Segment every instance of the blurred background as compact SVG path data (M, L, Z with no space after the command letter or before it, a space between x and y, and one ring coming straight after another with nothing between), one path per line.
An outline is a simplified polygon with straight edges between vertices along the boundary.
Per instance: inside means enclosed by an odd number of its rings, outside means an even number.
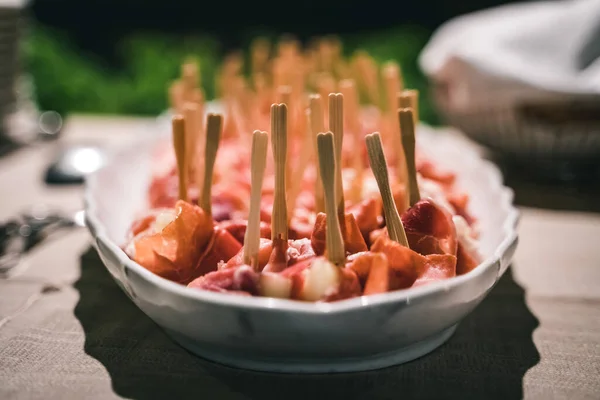
M530 104L482 109L480 101L474 101L466 114L443 108L447 87L429 83L417 63L419 55L438 27L457 16L511 3L542 3L499 0L465 0L458 2L435 0L404 2L312 1L280 3L273 1L232 3L220 1L211 2L140 0L0 0L0 115L4 115L0 143L0 155L6 148L6 132L10 130L11 137L24 136L44 125L56 126L72 113L119 115L156 116L168 108L167 86L179 75L182 61L191 54L199 60L203 87L207 100L215 97L215 72L225 54L240 49L247 55L251 41L259 36L275 39L288 33L305 43L318 36L334 34L340 37L347 56L359 48L368 51L378 63L394 59L400 63L406 86L419 90L420 119L432 125L451 124L504 158L503 167L534 170L536 178L564 181L583 176L588 182L600 176L598 157L600 153L600 119L597 112L598 96L572 105L554 104ZM600 52L600 24L588 44L593 60ZM541 34L544 46L559 43L560 29ZM481 89L486 101L501 93L504 88L502 84L493 90ZM539 30L547 23L530 22L532 28ZM514 20L507 18L502 22L510 31ZM595 0L580 0L593 10ZM461 84L471 76L466 75L455 83ZM518 51L520 39L511 42Z
M467 0L459 2L449 2L442 0L425 0L417 2L312 1L281 3L273 1L232 3L217 1L211 2L140 0L33 0L24 14L26 24L23 33L23 67L30 75L35 88L35 100L41 110L54 110L63 115L73 112L111 113L145 115L156 115L167 107L166 84L177 76L182 58L190 52L201 58L203 79L208 98L215 96L211 80L215 65L225 52L241 48L246 50L251 39L259 35L277 36L288 32L304 42L317 35L340 34L347 52L362 46L380 60L395 59L401 62L408 85L418 89L425 89L425 82L416 65L417 56L435 28L447 20L461 14L509 2L500 0ZM427 94L423 91L422 118L435 124L438 120L428 101Z

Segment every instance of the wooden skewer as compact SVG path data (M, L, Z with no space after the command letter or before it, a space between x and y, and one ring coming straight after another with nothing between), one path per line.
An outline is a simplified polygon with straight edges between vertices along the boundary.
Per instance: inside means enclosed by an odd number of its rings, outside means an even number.
M329 44L330 53L332 70L334 74L338 74L340 71L340 65L342 61L342 44L339 38L335 36L330 36L327 40ZM339 74L337 77L340 78Z
M287 210L286 201L286 179L287 145L287 106L284 104L273 104L271 107L271 139L272 149L275 165L275 177L274 200L272 214L272 241L280 236L285 240L288 240Z
M278 103L282 103L289 107L291 100L292 90L291 86L287 85L282 85L278 87L277 88L277 101Z
M304 173L312 155L313 139L310 118L310 109L306 109L305 116L307 122L305 125L305 133L297 165L293 172L295 175L288 180L289 185L287 203L289 208L288 211L288 223L293 217L296 202L299 194L302 188L302 184L304 179Z
M317 90L320 95L322 99L327 99L330 93L335 92L335 82L333 78L330 74L326 73L321 73L317 78ZM323 108L324 115L326 118L329 114L328 103L324 103Z
M334 146L334 139L332 131L325 133L319 133L317 137L318 147L318 156L320 168L322 172L323 187L325 196L326 212L326 255L329 261L338 266L343 266L345 259L345 251L341 228L339 223L337 206L335 178L336 165Z
M400 183L406 183L406 163L404 159L404 152L402 145L401 133L397 115L397 110L398 96L401 92L400 69L396 62L388 62L383 67L382 72L384 83L386 90L386 118L389 124L389 142L393 147L393 153L396 159L396 177Z
M272 84L276 91L280 87L288 84L286 69L285 60L279 57L272 60L271 64L272 72Z
M400 79L400 72L399 65L395 62L392 61L385 63L382 69L382 74L384 82L384 86L386 91L386 109L389 114L395 114L397 109L398 95L402 89Z
M292 160L292 155L294 134L294 129L296 125L294 118L294 109L292 103L292 87L288 85L284 85L277 88L277 97L276 101L281 104L285 104L287 109L287 117L289 120L289 131L287 134L288 138L287 140L293 144L290 146L286 146L288 154L287 156L287 160ZM289 161L286 166L286 181L289 185L292 181L292 165Z
M270 48L270 44L268 40L264 38L259 38L254 40L251 47L251 66L253 75L257 74L261 74L266 71L267 63L269 58Z
M231 75L223 64L216 74L217 95L225 101L227 101L230 96L230 86L229 82Z
M317 134L325 131L324 125L323 106L323 102L322 97L318 94L312 94L309 101L310 115L310 122L311 134L314 139L313 149L316 156L318 152L317 141ZM316 169L315 192L315 212L320 212L324 211L324 206L323 187L320 172L320 166L317 158L315 158Z
M205 162L203 183L201 195L199 199L199 205L204 211L208 217L212 217L212 185L214 166L222 132L223 126L223 116L219 114L211 114L213 113L207 115L206 124Z
M254 88L256 95L257 107L261 113L268 108L270 100L271 93L267 84L266 74L262 73L254 74Z
M349 63L343 59L339 59L341 60L337 61L335 72L336 72L336 76L340 79L352 79L352 71L351 67Z
M195 88L192 92L191 96L190 101L200 105L204 105L204 93L202 89L200 88Z
M298 65L294 68L291 79L291 100L293 104L297 111L295 115L297 119L301 119L300 110L301 109L300 105L302 105L305 100L303 96L306 85L306 72L305 67L302 62L302 59L298 58L296 62ZM299 130L295 133L301 136L304 132L303 130ZM292 125L294 121L291 120L290 122Z
M181 73L182 81L184 85L185 91L186 101L190 101L193 90L197 88L200 84L199 73L199 67L197 62L193 61L188 61L182 65Z
M368 97L368 99L371 104L378 105L380 101L378 77L377 69L374 60L364 51L358 51L355 55L355 60L354 60L356 72Z
M242 59L240 54L237 51L228 55L223 62L222 67L219 73L218 85L220 90L219 91L222 98L227 99L232 96L234 88L232 86L233 80L232 80L235 76L240 75L242 63Z
M326 39L322 39L319 44L318 48L321 67L321 70L325 72L331 72L333 69L333 50L330 42Z
M172 116L172 127L173 143L177 164L179 185L178 192L180 201L181 200L187 201L188 190L187 179L186 141L185 120L183 116L179 115Z
M360 201L362 192L363 176L364 167L363 164L363 154L361 150L363 144L360 120L359 115L360 106L358 102L358 98L355 85L353 80L348 79L340 81L340 88L345 99L344 104L346 107L344 114L350 129L353 134L353 141L355 150L352 159L352 166L355 172L355 176L352 183L352 187L350 193L351 201L355 203Z
M234 51L227 56L224 63L228 71L230 71L231 75L240 75L243 64L243 57L240 51Z
M204 106L200 103L196 103L197 105L194 117L196 134L194 142L194 149L191 153L194 161L195 169L195 182L198 189L198 193L202 193L202 188L204 176L205 162L204 156L206 143L206 134L203 122L204 118Z
M414 122L416 127L419 121L418 108L418 90L411 89L409 90L403 90L398 96L398 104L399 108L410 108L413 110Z
M329 96L329 130L333 133L335 142L336 172L335 170L337 205L341 223L345 220L345 207L342 172L342 155L344 128L343 125L343 95L340 93L331 93Z
M244 264L251 265L253 259L258 257L260 241L260 206L267 152L268 140L268 134L264 131L255 130L252 139L251 162L251 194L248 221L247 227L244 238Z
M278 44L278 55L285 59L297 55L299 47L299 44L295 37L289 34L284 34L281 38Z
M319 68L318 61L318 52L312 48L308 48L304 53L303 62L304 68L306 75L306 82L311 90L316 90L317 86L318 68Z
M196 139L197 144L202 135L203 130L204 130L202 122L204 117L204 102L205 98L203 89L198 87L193 90L191 94L190 101L197 106L195 118L196 128L198 136Z
M414 120L415 120L412 109L408 108L399 109L398 111L399 122L402 130L402 140L407 168L408 180L409 206L411 207L420 200L420 193L417 180L415 160L415 143Z
M234 87L235 77L229 79L230 94L224 100L224 107L225 111L224 116L224 130L227 138L238 138L241 134L243 130L242 125L244 121L240 116L240 111L239 98L237 98Z
M301 43L296 38L292 37L290 37L289 46L289 57L294 60L296 60L296 57L299 57L301 53Z
M406 247L409 247L405 231L399 214L394 202L390 185L386 159L383 150L380 134L377 132L365 136L370 165L378 185L382 199L387 229L390 239Z
M171 107L173 112L177 113L182 111L184 102L185 102L184 97L183 85L182 85L181 81L177 80L172 83L169 88L169 99Z
M196 160L196 148L198 135L197 124L197 120L198 104L187 102L184 107L185 128L186 134L185 133L186 141L186 157L188 177L191 177L195 171L194 161Z
M345 79L340 81L339 85L340 91L344 97L344 111L345 123L353 133L361 129L359 129L360 122L358 113L359 107L355 84L353 79Z
M248 89L246 81L242 76L237 76L235 79L235 91L237 99L237 107L239 110L244 121L244 126L254 126L254 108L255 104L252 92Z
M319 45L320 47L320 39L314 37L309 40L308 45L306 51L312 59L314 66L314 71L316 74L322 71L321 59Z

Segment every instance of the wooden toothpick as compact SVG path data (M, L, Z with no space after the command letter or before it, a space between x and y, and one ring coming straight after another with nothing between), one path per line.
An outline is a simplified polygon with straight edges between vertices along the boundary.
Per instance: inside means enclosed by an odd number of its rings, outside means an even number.
M207 115L206 124L205 162L203 184L201 195L199 199L199 205L205 212L207 216L212 217L212 186L214 166L222 132L223 124L223 116L219 114L211 114L213 113Z
M184 107L186 146L186 160L188 177L191 177L195 171L195 167L194 163L197 155L196 150L198 135L197 119L198 105L191 102L187 102Z
M171 108L174 113L179 113L183 111L183 104L185 103L184 92L184 88L182 83L180 80L176 80L170 85L169 90L169 100Z
M195 61L189 61L182 64L181 69L181 79L184 87L185 95L185 101L191 101L192 94L194 89L198 88L200 83L199 70L199 64Z
M405 108L398 110L398 117L402 132L402 139L407 169L408 181L407 187L409 194L409 206L411 207L420 200L420 193L417 180L415 160L415 136L414 123L415 119L412 109L408 108Z
M331 93L329 96L329 130L334 134L335 148L335 164L336 168L335 173L337 205L341 224L345 220L344 215L345 211L344 190L343 186L342 167L343 162L342 158L343 140L344 131L343 122L343 95L340 93Z
M329 113L328 103L325 101L331 93L335 92L335 82L332 76L328 73L320 73L317 78L317 90L321 97L324 101L323 105L323 112L325 117L328 117Z
M258 257L260 241L260 206L262 189L266 164L266 160L268 141L268 136L267 132L256 130L253 134L252 140L251 161L251 194L248 221L244 239L244 263L251 266L252 260Z
M353 153L351 164L355 172L350 193L350 200L354 203L358 203L361 199L363 183L363 174L364 170L363 159L363 153L361 150L363 144L360 119L359 115L360 107L356 87L354 81L350 79L340 81L340 88L345 99L344 103L345 109L344 113L346 120L353 135L353 142L355 150Z
M386 94L386 110L388 114L395 114L398 107L397 108L398 94L402 91L400 76L400 70L399 65L395 62L391 61L383 65L382 72Z
M314 153L316 156L318 152L317 139L318 134L325 131L324 125L323 104L323 98L318 94L312 94L310 97L310 102L309 106L310 112L310 120L311 134L314 140ZM324 205L323 188L320 173L320 168L318 160L318 157L315 157L316 170L315 191L315 212L320 212L324 211Z
M419 121L418 108L418 90L412 89L408 90L404 90L398 94L398 108L410 108L413 110L414 124L416 127Z
M286 196L286 174L287 152L287 106L284 104L273 104L271 107L271 138L272 150L275 166L275 178L274 199L272 215L272 240L275 240L280 234L283 240L288 240L288 234Z
M357 78L367 95L368 99L371 104L378 105L380 104L380 100L378 74L374 60L364 51L359 51L355 53L354 63L354 67Z
M254 40L251 46L251 66L253 77L257 74L261 74L266 72L267 64L269 58L270 48L270 44L268 40L264 38L259 38Z
M172 127L173 143L177 164L179 186L178 189L179 199L182 200L187 201L188 190L187 179L186 141L185 122L184 116L176 115L172 119Z
M289 107L291 100L292 90L291 86L287 85L282 85L278 87L277 88L277 102L280 103L286 104L286 107Z
M290 178L288 182L288 193L287 204L289 208L288 211L288 223L293 218L296 202L302 188L302 184L304 179L304 174L307 166L313 154L313 138L310 120L310 109L306 109L305 114L306 121L305 128L305 134L303 139L302 137L302 146L297 163L293 171L294 176ZM287 172L291 172L290 168Z
M397 116L398 102L398 97L401 92L400 68L396 62L388 62L383 67L382 72L384 83L386 90L386 118L389 124L390 132L386 132L390 135L386 138L392 146L395 157L396 177L399 183L406 184L406 163L404 159L404 152L402 145L401 132Z
M318 157L322 176L325 199L326 217L326 255L329 261L338 266L343 266L345 259L344 243L341 229L339 221L337 206L335 178L336 160L335 161L334 138L332 132L318 134L317 138L318 146Z
M408 248L408 242L404 228L397 209L395 205L390 185L386 159L383 150L380 134L376 132L365 137L370 164L378 186L382 199L385 218L389 236L391 240L397 242Z

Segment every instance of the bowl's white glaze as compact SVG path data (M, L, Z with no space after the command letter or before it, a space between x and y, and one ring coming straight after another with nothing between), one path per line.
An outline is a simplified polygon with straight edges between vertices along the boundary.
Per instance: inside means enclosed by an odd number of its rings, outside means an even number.
M481 235L481 250L486 258L482 264L466 275L420 287L400 291L330 303L307 303L289 300L256 297L250 298L190 289L157 276L130 260L120 248L132 220L146 204L146 191L150 178L152 150L157 141L146 141L115 156L109 165L89 177L86 184L86 221L99 254L110 273L135 304L179 343L196 354L218 362L249 369L286 372L334 372L374 369L412 360L435 349L451 336L457 323L475 308L491 289L509 265L517 244L518 211L512 205L513 193L503 185L501 175L495 166L481 158L473 145L454 131L437 131L420 125L417 140L439 164L456 172L459 186L471 194L471 210L479 220Z

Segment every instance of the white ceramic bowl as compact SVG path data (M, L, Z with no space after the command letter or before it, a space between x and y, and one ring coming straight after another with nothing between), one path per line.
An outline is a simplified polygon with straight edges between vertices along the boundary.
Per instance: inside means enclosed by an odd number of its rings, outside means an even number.
M471 194L471 210L480 222L482 252L486 257L484 262L469 274L417 288L330 303L307 303L289 300L254 297L250 298L190 289L157 276L130 260L120 248L134 215L145 207L152 149L156 142L148 141L115 156L111 163L88 178L86 186L86 221L99 254L109 272L134 303L160 326L177 342L195 354L228 365L257 370L301 373L357 371L380 368L409 361L431 352L451 336L459 322L479 304L509 266L517 244L518 211L512 205L513 193L502 185L502 177L496 167L481 158L471 143L452 131L437 131L421 126L417 139L441 165L458 173L458 184Z

